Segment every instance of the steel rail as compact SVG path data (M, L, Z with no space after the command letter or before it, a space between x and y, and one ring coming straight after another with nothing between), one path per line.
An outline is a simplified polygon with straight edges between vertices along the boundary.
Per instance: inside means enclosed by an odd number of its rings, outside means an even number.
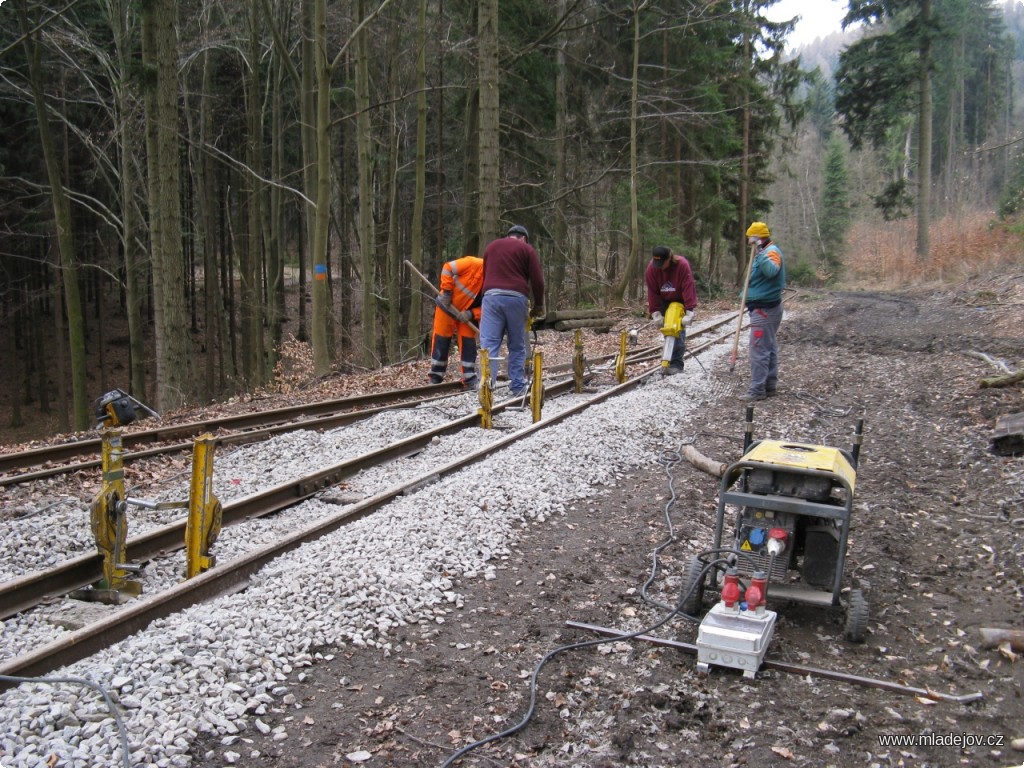
M307 419L282 422L276 415L292 408L261 412L263 416L271 414L272 426L229 433L215 437L215 445L232 445L253 442L275 435L303 429L319 430L331 429L360 420L384 411L415 407L421 404L448 397L448 394L435 395L402 400L389 405L338 412L330 412ZM101 459L97 458L73 464L66 464L21 474L4 477L0 475L0 488L33 481L47 477L76 472L101 466ZM160 446L125 454L122 459L125 464L155 456L191 450L195 442L190 441ZM372 402L374 398L388 401L408 397L407 393L424 388L415 388L411 390L394 390L374 396L366 396L366 402ZM462 389L461 382L431 386L447 389ZM255 420L260 414L245 414L256 425ZM319 410L324 404L319 402L313 410Z
M336 412L343 409L383 403L404 398L436 395L441 392L459 390L462 382L449 382L371 394L357 395L276 409L221 417L124 433L121 441L126 451L132 447L182 439L225 429L240 430L277 424L303 417L314 417ZM14 453L0 454L0 473L54 461L63 461L86 454L100 454L101 438L95 437ZM4 478L0 478L0 483L8 484Z
M306 476L224 504L222 508L222 528L254 518L270 515L302 501L331 486L368 468L419 452L435 438L479 424L479 415L471 414L422 432L381 448L325 468ZM97 552L71 559L44 571L37 572L0 584L0 619L28 610L47 599L62 595L96 582L102 575L103 557ZM125 543L128 562L143 563L184 547L186 520L182 519L131 538ZM565 381L551 385L547 390L552 396L569 391L574 382ZM492 410L499 413L522 399L516 398L496 405Z
M412 436L396 443L326 468L294 481L224 504L222 511L222 526L226 528L248 519L272 514L307 498L367 468L418 452L434 438L476 425L479 416L472 414ZM96 582L102 575L103 557L97 552L70 559L52 568L23 576L0 585L0 619L28 610L48 599L62 595ZM184 544L185 521L181 520L136 536L126 541L126 556L130 563L143 563L182 548ZM321 419L316 423L347 423L372 412L366 410ZM574 383L571 379L550 384L545 391L552 396L569 392ZM720 340L716 338L686 352L692 357ZM494 412L500 412L520 400L515 398L494 407ZM654 368L639 377L659 370ZM231 435L222 439L230 442ZM389 409L384 407L374 412Z
M903 695L922 697L930 700L962 704L977 702L984 698L981 692L960 695L948 694L929 689L910 686L890 681L850 674L832 670L765 659L759 667L802 676L810 676L858 685L882 690ZM668 647L693 655L697 654L698 650L696 645L679 641L642 634L629 633L617 629L573 621L569 621L565 624L572 628L585 630L610 637L641 640L656 645Z
M315 522L272 545L255 551L213 568L158 594L141 599L101 620L75 631L44 646L0 664L0 676L15 677L39 676L87 657L143 629L154 621L201 602L244 589L254 573L278 556L371 514L400 496L417 490L466 467L534 433L555 425L593 406L630 390L660 369L654 367L645 372L563 411L524 428L451 462L347 507L338 513ZM303 479L248 498L277 497L282 506L291 506L308 498L329 484L328 469ZM548 387L549 394L575 387L572 379ZM495 406L494 410L505 409L522 399L516 398ZM479 419L475 415L444 426L449 430L457 429L454 424ZM0 680L0 691L10 687L14 682ZM303 491L297 486L306 481L310 484ZM308 494L296 498L295 492Z
M227 429L236 431L216 437L216 445L240 444L295 430L335 428L390 408L413 407L434 397L445 397L436 393L462 389L461 382L443 383L379 393L353 396L265 411L223 417L124 433L121 441L125 451L137 446L155 444ZM49 477L101 467L101 438L87 438L82 440L0 455L0 488L32 482ZM122 456L125 464L166 453L177 453L191 449L194 442L186 441L127 452ZM634 351L626 360L627 364L645 362L659 355L663 345L657 344ZM6 475L11 470L60 462L91 453L97 457L70 464L60 464L18 474ZM687 338L694 340L736 319L734 314L692 332ZM587 360L590 366L615 359L618 353L610 353ZM414 398L397 404L353 410L362 406L405 399ZM550 373L571 370L572 363L549 367ZM338 410L353 408L339 415Z

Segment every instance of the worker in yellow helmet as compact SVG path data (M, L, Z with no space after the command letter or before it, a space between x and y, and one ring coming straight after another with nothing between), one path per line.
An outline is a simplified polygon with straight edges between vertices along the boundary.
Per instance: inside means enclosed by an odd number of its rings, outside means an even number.
M739 399L745 401L758 401L777 394L779 363L779 350L777 333L783 317L782 294L786 281L784 256L778 245L774 243L770 230L765 222L755 221L748 227L746 234L749 244L755 248L746 295L745 309L749 314L749 352L751 371L751 380L748 390Z

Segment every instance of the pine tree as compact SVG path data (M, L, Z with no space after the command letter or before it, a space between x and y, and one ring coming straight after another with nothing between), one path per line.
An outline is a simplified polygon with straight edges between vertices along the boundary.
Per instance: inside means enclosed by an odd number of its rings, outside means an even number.
M843 143L837 136L833 136L826 149L821 208L821 219L819 225L819 256L821 263L829 269L833 276L841 269L843 256L845 255L845 238L850 226L850 214L848 188L849 181L845 161Z

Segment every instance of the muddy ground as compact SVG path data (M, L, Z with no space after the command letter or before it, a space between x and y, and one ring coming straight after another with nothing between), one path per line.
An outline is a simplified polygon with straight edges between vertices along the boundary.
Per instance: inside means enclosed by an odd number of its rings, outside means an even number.
M722 397L697 414L686 434L665 435L664 459L558 520L529 528L494 580L461 583L465 607L447 624L402 629L393 654L347 648L318 649L332 657L290 682L293 699L262 716L269 733L252 730L232 745L207 740L195 757L198 767L223 766L226 752L238 753L237 764L280 768L355 765L410 767L446 765L458 749L527 720L523 728L453 759L451 765L484 766L1020 766L1024 756L1012 743L1024 736L1024 662L1011 647L983 648L980 627L1024 628L1024 458L993 454L989 441L999 415L1024 411L1022 387L979 388L979 381L1000 371L976 352L1017 369L1024 364L1023 275L975 281L952 289L891 293L801 294L783 324L780 393L755 407L755 436L850 447L855 420L865 421L845 576L867 594L870 611L864 643L844 640L844 612L797 604L771 604L779 619L765 660L859 676L880 686L762 668L754 681L729 668L699 674L692 654L634 639L552 652L599 636L567 625L571 621L630 631L663 623L668 612L656 604L675 604L684 568L693 553L711 544L719 480L678 456L689 442L707 456L730 462L742 453L744 361L731 374L725 361L715 366ZM677 615L650 633L689 644L696 641L696 626ZM897 746L882 743L887 736L924 736L934 743ZM676 540L663 549L651 588L652 552L667 542L670 519ZM529 682L543 656L533 704ZM941 693L940 702L913 691Z

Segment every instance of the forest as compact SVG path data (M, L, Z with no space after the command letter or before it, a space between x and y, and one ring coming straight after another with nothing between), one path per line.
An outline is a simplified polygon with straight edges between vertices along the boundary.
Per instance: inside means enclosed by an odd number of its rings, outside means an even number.
M1024 67L1024 4L1015 0L847 0L846 30L793 53L785 41L794 24L770 22L764 13L773 0L63 0L0 2L0 356L0 417L14 426L50 418L62 433L93 426L92 401L111 388L122 388L162 412L272 387L287 344L306 345L316 376L383 366L419 357L434 305L404 261L435 278L443 261L481 250L514 223L526 226L544 264L549 309L639 304L642 275L652 245L667 244L690 260L704 296L733 296L744 273L746 222L766 219L785 240L791 282L833 286L848 278L864 232L902 225L909 255L924 272L952 238L939 224L978 216L1020 245L1024 184L1019 97Z

